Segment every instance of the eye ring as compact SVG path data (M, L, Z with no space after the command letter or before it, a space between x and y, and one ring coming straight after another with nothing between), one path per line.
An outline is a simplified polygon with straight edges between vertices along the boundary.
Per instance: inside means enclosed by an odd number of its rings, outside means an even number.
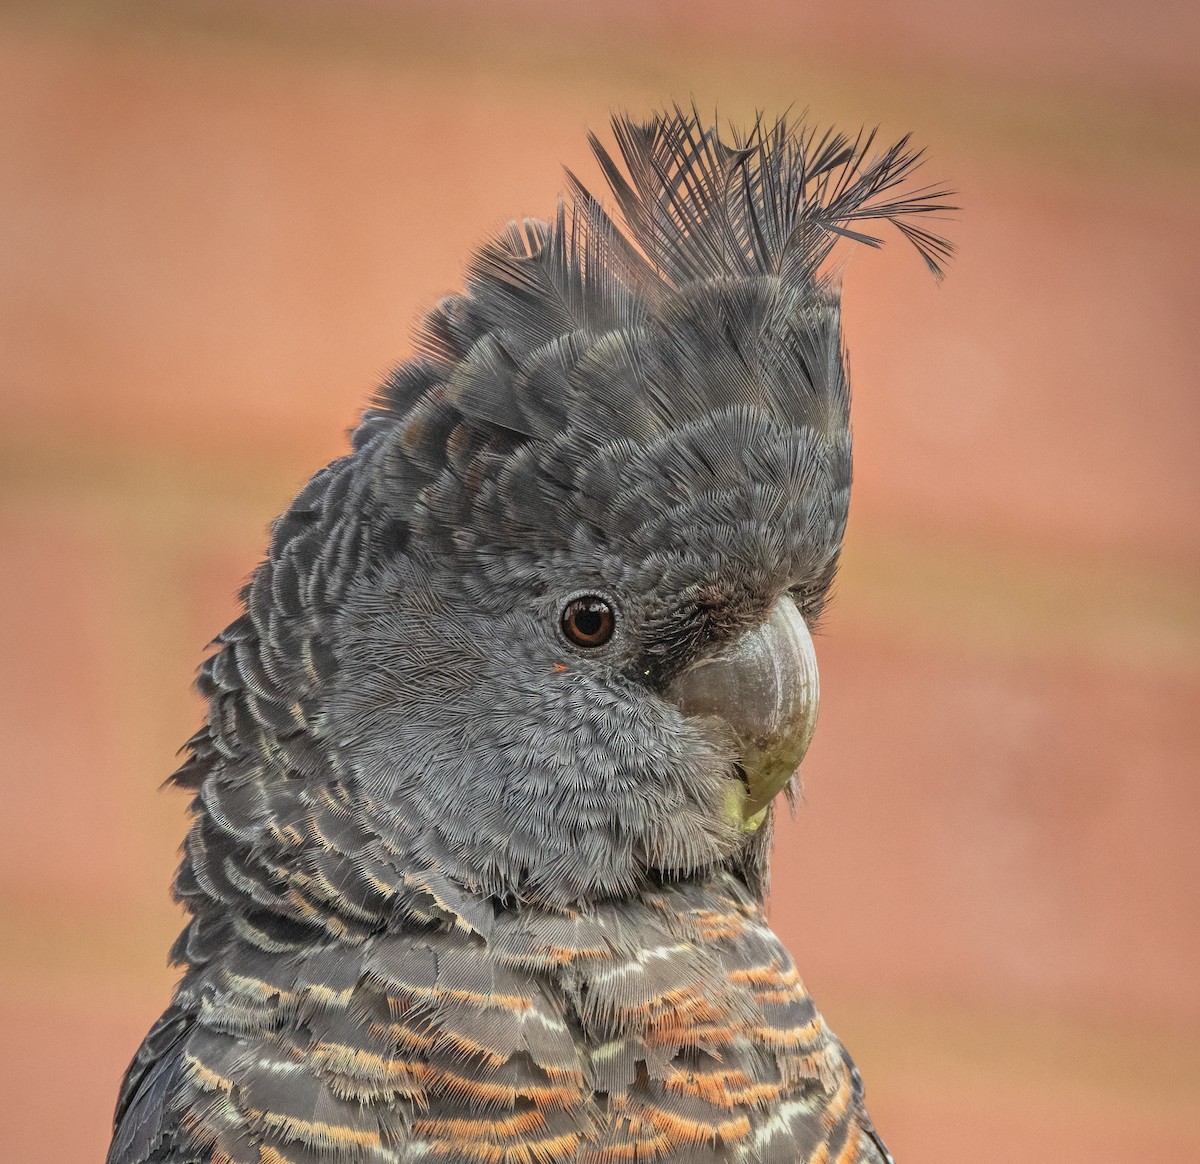
M584 594L572 598L563 609L560 622L562 632L569 642L584 649L593 649L604 645L612 638L616 624L616 613L608 600L597 594Z

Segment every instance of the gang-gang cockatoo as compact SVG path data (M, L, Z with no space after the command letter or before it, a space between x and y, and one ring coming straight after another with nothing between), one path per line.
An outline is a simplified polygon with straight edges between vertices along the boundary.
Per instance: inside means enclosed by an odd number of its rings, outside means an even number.
M465 290L442 301L423 323L415 355L385 383L353 434L352 452L317 472L272 529L269 551L244 592L245 613L221 634L198 682L210 710L174 783L194 793L194 816L174 890L191 917L172 954L184 972L171 1005L140 1048L122 1086L109 1164L567 1164L876 1162L889 1158L864 1109L859 1073L816 1009L763 912L774 797L789 786L815 725L818 680L810 631L833 578L845 527L851 475L848 399L836 285L822 273L838 240L874 243L873 221L898 227L936 271L949 246L921 224L921 213L944 208L941 192L909 187L919 154L781 122L724 137L692 111L675 108L644 123L617 117L614 150L592 141L608 190L602 203L573 177L552 221L517 221L470 259Z

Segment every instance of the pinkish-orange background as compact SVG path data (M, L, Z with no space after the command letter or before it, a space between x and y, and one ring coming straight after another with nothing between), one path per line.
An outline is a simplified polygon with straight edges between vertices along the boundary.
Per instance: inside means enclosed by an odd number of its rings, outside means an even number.
M914 131L964 207L951 231L962 252L939 289L903 245L855 255L846 272L846 318L856 387L857 488L839 598L820 641L825 702L801 814L780 836L772 913L816 996L862 1065L875 1117L902 1164L1200 1160L1200 404L1195 341L1200 322L1200 5L1119 0L615 2L262 2L8 0L0 13L0 1159L16 1164L70 1164L102 1158L118 1075L172 987L164 954L180 923L166 892L185 822L182 796L157 790L201 712L188 686L206 640L233 615L232 595L260 554L266 525L313 469L340 452L357 410L385 368L406 355L415 314L457 283L466 250L511 216L550 210L564 163L587 170L584 127L603 128L608 111L694 96L735 119L796 104L823 120Z

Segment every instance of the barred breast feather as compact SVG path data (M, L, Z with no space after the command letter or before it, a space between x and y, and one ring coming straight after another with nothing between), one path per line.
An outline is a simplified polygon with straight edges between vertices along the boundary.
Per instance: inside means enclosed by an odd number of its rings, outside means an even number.
M166 1160L247 1164L387 1164L428 1159L464 1164L616 1164L628 1161L741 1161L750 1164L879 1162L888 1159L864 1112L857 1071L809 998L788 954L765 923L759 904L729 875L711 881L658 888L632 902L575 913L498 912L486 935L468 925L376 934L351 947L335 942L292 951L256 945L247 930L216 964L188 976L172 1011L146 1040L154 1066L126 1080L120 1137L111 1158L129 1164Z

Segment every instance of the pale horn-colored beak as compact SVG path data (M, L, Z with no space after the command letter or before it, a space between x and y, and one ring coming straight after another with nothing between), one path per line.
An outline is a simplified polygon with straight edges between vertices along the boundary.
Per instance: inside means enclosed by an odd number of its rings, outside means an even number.
M747 788L740 806L741 826L748 831L758 829L773 798L786 786L808 748L815 729L819 699L818 673L814 645L806 624L792 598L785 596L776 603L767 619L715 653L697 660L672 682L667 693L686 716L716 716L726 722L737 740Z

